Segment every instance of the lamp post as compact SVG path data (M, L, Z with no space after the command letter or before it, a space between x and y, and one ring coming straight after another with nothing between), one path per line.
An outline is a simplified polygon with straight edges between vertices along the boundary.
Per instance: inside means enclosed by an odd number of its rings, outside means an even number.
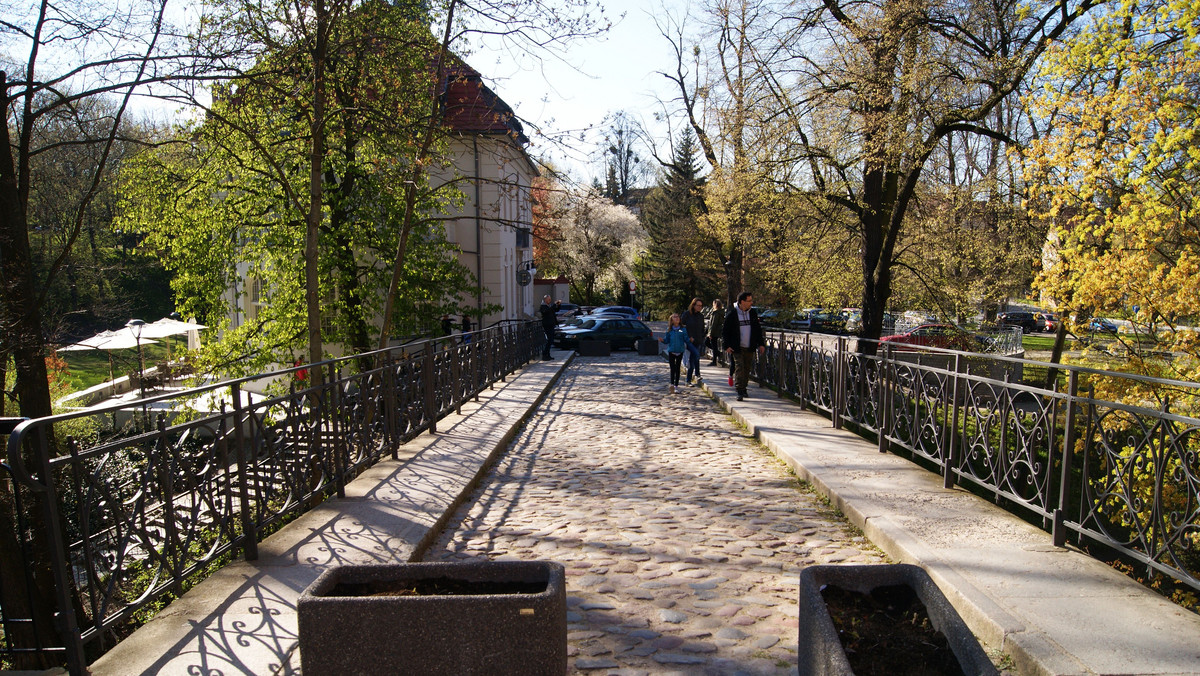
M130 330L134 337L137 348L139 360L139 387L141 400L145 401L144 368L144 356L140 341L145 322L140 319L131 319L125 326ZM149 426L148 413L143 402L143 413L144 423L147 429Z

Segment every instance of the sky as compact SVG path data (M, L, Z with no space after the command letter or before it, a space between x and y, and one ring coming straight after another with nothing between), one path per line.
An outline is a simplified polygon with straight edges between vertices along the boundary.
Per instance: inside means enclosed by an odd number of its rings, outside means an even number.
M509 104L526 124L528 133L542 127L547 132L572 132L569 152L545 137L532 132L529 151L532 155L546 158L588 183L601 172L598 163L589 161L589 153L593 153L596 133L585 134L586 140L579 142L580 130L600 128L606 114L624 110L635 120L654 126L654 112L663 110L656 97L668 101L671 96L670 84L658 71L671 69L674 59L672 48L661 34L649 12L663 16L661 4L642 0L603 0L606 13L615 24L605 37L573 43L563 60L547 59L538 61L497 50L479 51L467 58L472 66L481 72L497 94ZM679 15L686 7L686 0L667 0L668 11Z

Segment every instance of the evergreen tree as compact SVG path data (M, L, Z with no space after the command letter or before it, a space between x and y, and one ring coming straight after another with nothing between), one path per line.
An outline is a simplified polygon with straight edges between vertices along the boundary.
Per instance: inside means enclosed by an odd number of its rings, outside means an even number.
M638 266L647 306L658 313L674 312L683 309L694 296L707 300L723 296L723 271L716 269L714 262L720 259L720 243L700 232L696 217L703 209L702 193L704 178L699 175L698 151L692 131L684 130L671 162L660 175L659 183L647 197L642 215L649 238L649 246Z

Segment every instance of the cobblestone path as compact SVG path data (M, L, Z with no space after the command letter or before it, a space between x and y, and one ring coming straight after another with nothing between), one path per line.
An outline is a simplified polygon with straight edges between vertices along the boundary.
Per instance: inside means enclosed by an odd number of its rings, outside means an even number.
M759 674L796 673L798 570L817 563L882 561L883 556L803 487L780 463L741 431L700 388L684 388L676 395L667 394L667 364L658 358L621 354L603 360L577 359L486 480L454 517L424 560L467 560L475 557L555 560L566 565L570 662L574 674Z

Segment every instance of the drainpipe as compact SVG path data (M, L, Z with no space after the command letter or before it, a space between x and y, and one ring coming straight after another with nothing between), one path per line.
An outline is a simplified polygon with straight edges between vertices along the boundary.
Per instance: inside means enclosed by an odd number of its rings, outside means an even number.
M472 136L474 159L475 210L476 244L477 306L481 313L483 306L482 291L482 241L481 236L482 232L481 199L481 165L478 144L478 134ZM479 328L483 328L482 323L483 318L481 314L477 322Z

